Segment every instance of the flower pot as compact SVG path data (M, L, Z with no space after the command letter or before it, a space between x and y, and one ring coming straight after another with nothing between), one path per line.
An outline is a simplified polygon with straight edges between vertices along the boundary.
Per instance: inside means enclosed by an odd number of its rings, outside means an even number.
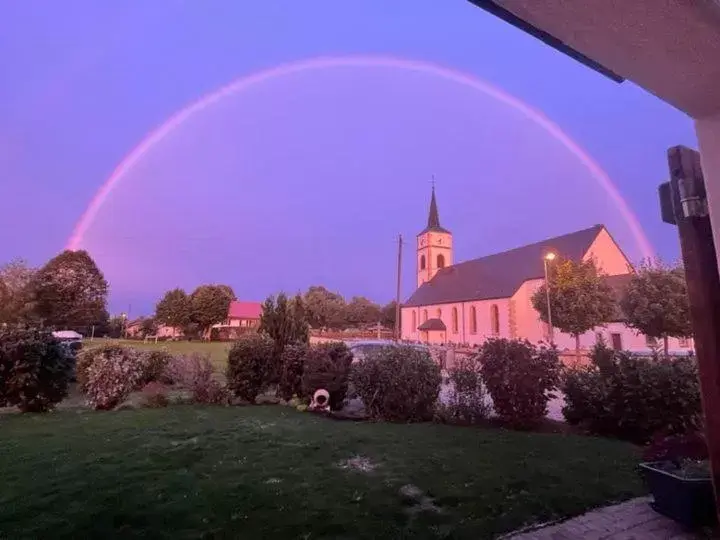
M650 462L640 464L640 468L643 474L645 482L654 498L652 506L655 511L681 524L691 528L712 525L716 524L717 518L711 477L691 477L683 476L679 468L674 468L670 462Z

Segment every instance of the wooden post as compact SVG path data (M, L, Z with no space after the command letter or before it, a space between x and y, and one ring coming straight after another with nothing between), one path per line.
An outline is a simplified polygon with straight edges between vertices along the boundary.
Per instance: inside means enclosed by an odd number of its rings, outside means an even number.
M720 276L709 215L699 152L678 145L668 150L668 158L671 180L660 187L660 192L663 220L678 226L682 255L686 277L698 366L705 423L705 433L708 445L717 512L720 518Z
M398 235L397 276L396 290L395 325L395 340L400 341L402 336L401 335L401 286L402 264L402 254L403 242L402 235Z

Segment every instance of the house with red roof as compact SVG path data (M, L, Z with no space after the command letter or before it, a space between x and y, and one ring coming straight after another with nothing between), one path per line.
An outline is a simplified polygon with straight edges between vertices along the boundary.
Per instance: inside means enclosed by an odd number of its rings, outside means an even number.
M259 327L262 313L262 303L249 301L240 301L236 300L231 302L228 311L227 319L221 323L213 325L214 334L222 339L235 338L241 334L254 331Z
M577 261L593 259L618 298L632 273L631 263L605 227L598 225L509 250L458 263L453 262L454 247L452 233L441 226L435 192L433 188L427 225L417 236L417 289L401 307L402 340L430 343L480 345L489 337L520 338L536 342L553 340L560 350L575 348L575 338L552 328L541 320L531 301L532 296L544 282L545 264L552 264L551 258L560 257ZM612 320L580 336L580 347L589 350L600 338L615 349L647 353L658 344L627 326L619 308ZM669 343L671 354L687 354L692 348L692 339L670 338Z

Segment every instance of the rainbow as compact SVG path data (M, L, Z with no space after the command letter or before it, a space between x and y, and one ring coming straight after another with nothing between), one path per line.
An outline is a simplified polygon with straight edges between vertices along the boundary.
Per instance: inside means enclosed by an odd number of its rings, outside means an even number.
M629 228L643 256L649 258L654 256L654 252L638 220L607 174L591 157L558 126L537 110L511 95L471 75L427 62L383 56L340 56L336 57L320 57L288 63L241 77L213 92L207 94L179 111L147 136L124 158L97 192L76 225L67 245L67 249L76 250L81 248L84 236L115 187L152 148L191 117L224 99L270 80L296 73L345 67L359 68L370 67L382 67L413 71L436 76L479 91L511 107L541 127L575 156L587 169L615 204Z

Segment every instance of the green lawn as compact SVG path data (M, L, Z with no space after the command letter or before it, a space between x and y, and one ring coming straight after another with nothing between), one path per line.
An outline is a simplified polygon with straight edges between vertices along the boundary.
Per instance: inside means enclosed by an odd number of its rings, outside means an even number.
M99 338L92 341L86 339L83 346L87 348L107 343L115 343L130 346L142 350L165 349L174 354L190 354L195 352L209 355L213 363L219 371L224 371L227 361L227 355L232 344L231 342L175 341L156 342L144 342L141 340L116 340Z
M490 538L529 523L578 514L589 508L641 494L641 486L635 469L636 449L624 443L580 436L523 433L426 424L406 425L340 422L281 407L180 407L113 412L60 412L44 415L9 415L0 417L0 538L239 538L246 539L341 538ZM411 483L432 499L438 510L422 510L400 496L399 488ZM363 457L373 470L343 468L343 462L354 457Z

